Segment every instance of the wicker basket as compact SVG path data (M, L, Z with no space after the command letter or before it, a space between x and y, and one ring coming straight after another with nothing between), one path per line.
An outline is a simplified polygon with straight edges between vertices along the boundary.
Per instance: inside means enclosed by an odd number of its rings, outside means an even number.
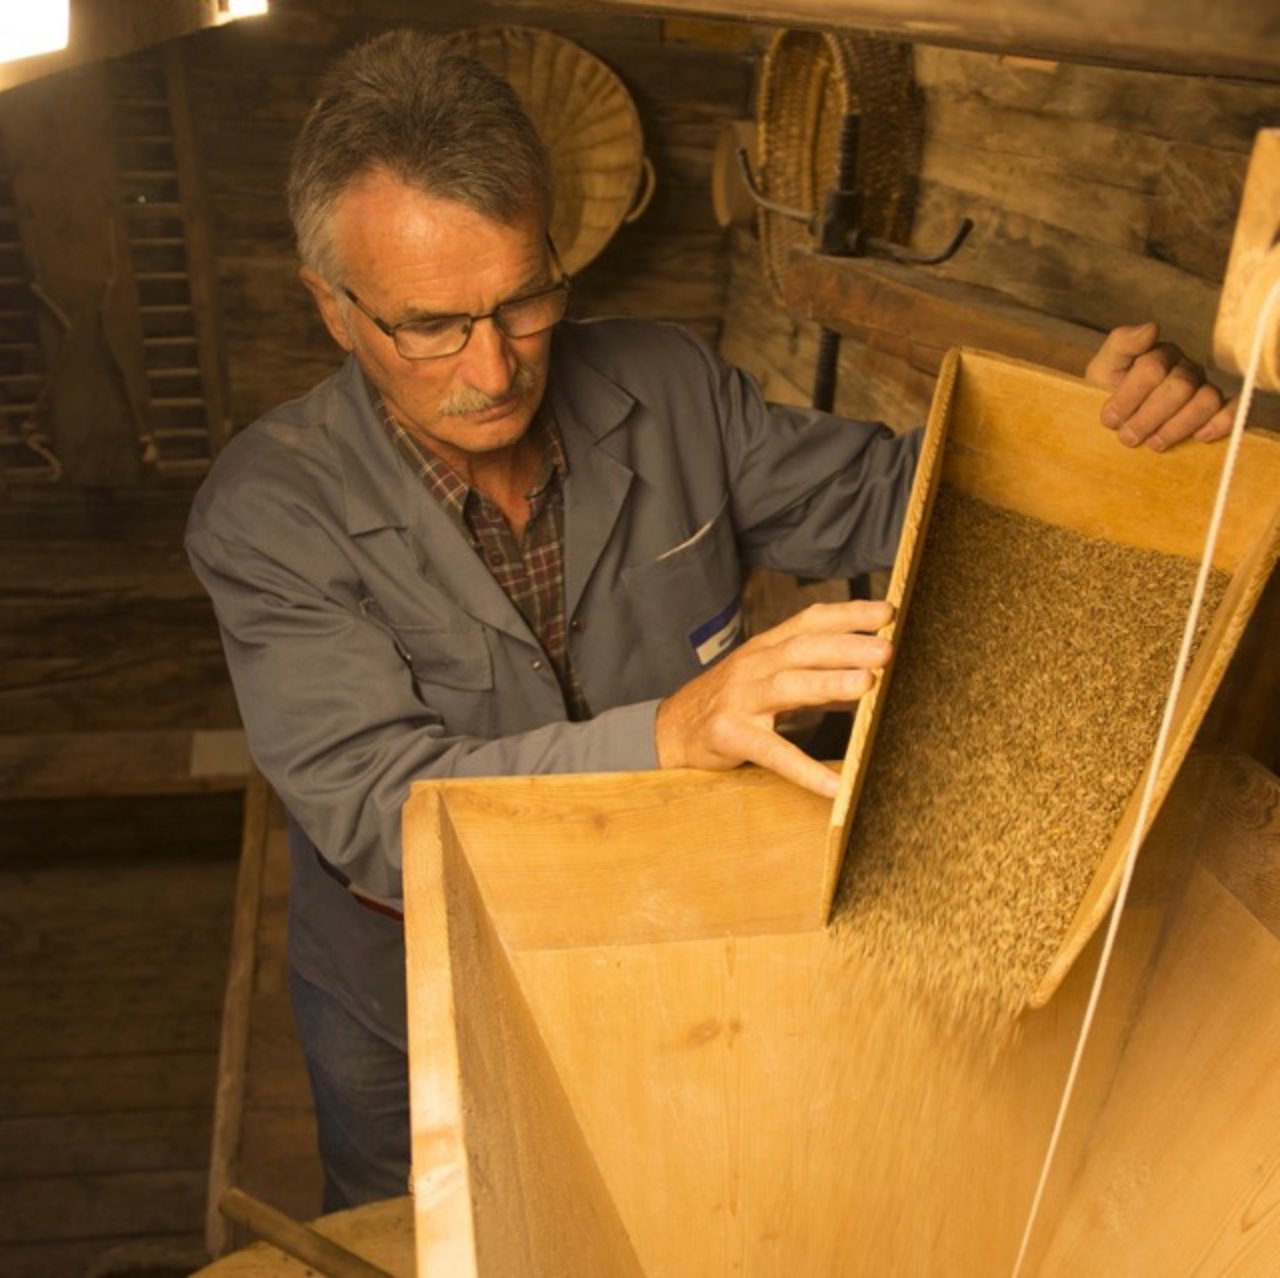
M513 26L467 28L444 38L446 42L480 59L508 80L531 115L549 149L554 172L555 198L551 232L566 268L572 274L580 271L604 249L620 225L640 217L654 191L654 169L646 157L637 108L622 82L606 64L570 40L543 30Z
M836 186L841 166L841 137L845 115L857 113L860 118L853 181L863 200L863 226L872 236L905 243L911 231L923 138L923 105L914 81L910 46L880 38L787 30L776 35L763 61L757 113L760 185L769 199L819 217L825 194ZM779 300L787 261L792 248L815 246L815 229L763 208L758 215L764 273Z

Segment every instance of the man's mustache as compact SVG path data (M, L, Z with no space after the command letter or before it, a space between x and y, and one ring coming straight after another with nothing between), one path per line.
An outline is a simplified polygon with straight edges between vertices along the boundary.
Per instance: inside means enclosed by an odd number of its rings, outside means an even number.
M465 388L455 393L442 402L438 411L442 416L461 415L486 411L512 399L523 399L531 393L537 383L537 376L531 365L520 362L507 390L500 395L492 396L472 388Z

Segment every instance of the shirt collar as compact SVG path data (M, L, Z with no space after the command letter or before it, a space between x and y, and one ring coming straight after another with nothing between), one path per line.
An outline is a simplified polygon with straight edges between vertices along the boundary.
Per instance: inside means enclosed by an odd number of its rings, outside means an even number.
M463 524L466 505L473 488L455 470L412 435L391 410L375 387L366 380L370 397L385 428L402 456L436 499L457 523ZM562 484L570 471L562 433L545 399L534 414L529 428L540 447L543 463L537 480L528 496L534 501L556 477Z

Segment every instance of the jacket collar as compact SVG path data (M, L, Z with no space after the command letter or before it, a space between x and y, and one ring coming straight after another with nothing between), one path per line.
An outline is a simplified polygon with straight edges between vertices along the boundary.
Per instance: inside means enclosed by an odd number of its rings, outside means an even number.
M565 443L570 472L565 487L565 619L572 621L592 573L616 524L632 482L627 433L617 430L635 408L634 396L577 354L573 341L576 329L570 323L557 332L552 354L553 364L548 394Z
M422 485L411 473L379 418L363 373L354 357L349 355L339 373L333 378L328 389L335 401L332 412L326 414L329 432L339 459L340 479L343 486L346 530L353 537L386 527L406 528L415 488Z
M458 603L476 619L527 639L529 632L521 616L487 572L477 572L467 541L411 471L380 420L361 369L350 355L328 389L339 401L329 416L343 484L347 533L357 536L386 528L407 529L432 545L449 545L449 554L430 556L439 573L443 564ZM625 433L614 434L635 407L634 398L608 376L577 355L571 322L558 331L553 341L547 396L564 441L569 473L565 488L565 542L566 618L571 619L617 520L632 480Z

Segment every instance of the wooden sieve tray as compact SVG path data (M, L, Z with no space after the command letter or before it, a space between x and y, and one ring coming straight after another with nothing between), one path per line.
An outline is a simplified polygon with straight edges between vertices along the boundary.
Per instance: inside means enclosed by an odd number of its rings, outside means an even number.
M958 348L944 359L931 407L921 459L887 596L899 611L883 633L890 639L902 632L924 546L924 536L939 483L992 505L1095 538L1199 561L1226 449L1190 443L1163 454L1124 448L1097 421L1108 392L1044 368L982 352ZM1280 440L1263 432L1245 433L1213 565L1231 578L1188 673L1177 703L1167 752L1157 777L1145 837L1194 738L1280 552ZM1114 902L1146 779L1143 771L1064 938L1029 1004L1040 1008L1050 999ZM858 708L842 769L840 791L833 806L824 857L826 902L830 909L890 682L888 671Z

